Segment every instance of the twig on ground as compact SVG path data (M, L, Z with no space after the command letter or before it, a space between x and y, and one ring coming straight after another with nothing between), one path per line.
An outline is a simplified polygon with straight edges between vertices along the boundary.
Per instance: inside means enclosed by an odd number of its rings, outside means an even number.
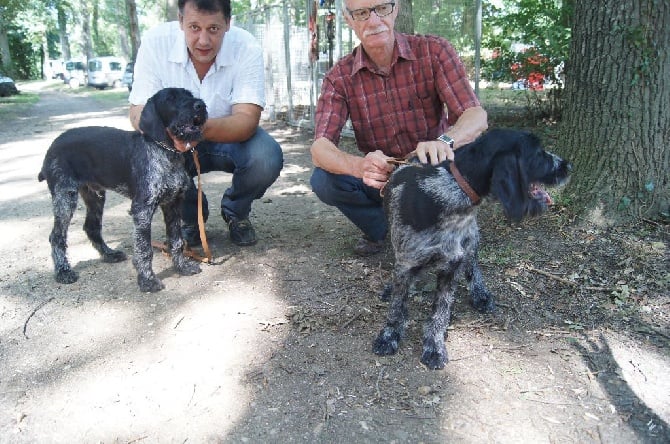
M51 301L55 299L55 297L51 297L48 299L43 301L34 309L32 311L29 315L24 323L23 328L23 334L26 339L30 339L29 338L26 333L28 323L38 310Z
M341 330L345 329L348 326L362 315L362 312L358 312L358 313L343 323L340 327Z
M533 267L529 265L525 265L524 269L525 268L528 270L560 282L573 286L579 286L579 284L571 280L563 278L554 274Z

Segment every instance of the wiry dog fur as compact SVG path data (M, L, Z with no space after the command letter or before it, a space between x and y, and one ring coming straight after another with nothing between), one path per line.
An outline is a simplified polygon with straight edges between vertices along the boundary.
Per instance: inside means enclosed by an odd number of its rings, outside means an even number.
M152 271L151 222L156 209L160 207L164 215L168 244L174 267L179 274L190 275L201 272L199 265L185 257L182 252L183 243L180 227L182 198L191 180L185 170L183 155L175 150L167 130L176 138L185 142L196 141L202 139L202 126L207 118L206 106L202 100L194 98L188 90L177 88L166 88L156 93L146 104L141 114L140 125L142 133L107 127L85 127L68 130L55 139L46 154L38 180L46 180L52 197L54 224L50 237L56 282L69 284L78 280L78 275L71 267L66 256L68 228L77 204L77 194L81 195L87 210L83 228L94 247L100 254L104 262L118 262L127 259L122 251L111 250L101 237L102 219L106 189L112 190L132 199L130 212L135 226L133 263L137 271L140 291L153 293L165 287Z
M464 275L468 283L473 306L481 312L491 312L495 308L493 297L484 284L477 258L479 231L476 219L476 208L448 170L449 160L437 166L414 164L401 167L392 174L385 190L385 208L389 223L390 236L395 255L395 262L392 286L387 288L391 298L387 322L374 342L373 351L380 355L394 354L397 350L407 322L407 306L410 284L425 267L433 267L437 276L437 286L431 318L424 325L422 363L432 369L443 368L448 359L445 343L445 337L452 310L457 277ZM538 215L546 210L548 194L533 188L535 184L556 185L565 182L568 178L571 167L567 161L543 150L537 137L525 132L498 129L489 131L472 143L455 151L455 163L459 170L479 196L494 195L501 203L508 218L517 222L525 216Z

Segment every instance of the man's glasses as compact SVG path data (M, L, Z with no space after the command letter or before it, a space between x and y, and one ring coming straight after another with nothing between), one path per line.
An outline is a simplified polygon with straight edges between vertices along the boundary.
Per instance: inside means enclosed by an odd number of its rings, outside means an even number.
M352 10L347 9L352 18L357 21L363 21L368 20L373 10L377 16L382 17L386 16L392 13L394 9L395 3L393 2L386 3L380 4L370 8L363 8Z

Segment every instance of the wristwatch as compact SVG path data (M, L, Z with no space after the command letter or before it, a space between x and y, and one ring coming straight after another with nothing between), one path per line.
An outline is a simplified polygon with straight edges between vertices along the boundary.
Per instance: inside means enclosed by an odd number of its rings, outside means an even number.
M454 147L454 139L445 134L442 134L436 139L450 146L451 149L455 148Z

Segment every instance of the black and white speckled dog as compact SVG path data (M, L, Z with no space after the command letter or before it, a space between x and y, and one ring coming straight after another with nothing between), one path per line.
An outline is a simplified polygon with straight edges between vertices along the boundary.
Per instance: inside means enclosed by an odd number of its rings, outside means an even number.
M473 306L483 312L493 311L495 307L493 297L486 288L477 260L479 233L473 200L492 193L500 201L508 218L515 221L544 212L551 200L539 185L558 185L567 181L571 167L568 162L544 150L536 136L520 131L499 129L489 131L472 143L455 151L455 165L467 182L462 188L451 172L449 160L437 166L414 164L402 166L393 173L385 188L384 201L395 258L393 281L386 291L392 293L386 325L374 342L373 351L379 355L395 354L407 322L407 304L410 285L423 268L432 267L437 273L437 286L431 318L424 324L422 363L433 370L443 368L448 359L445 343L445 334L450 320L457 277L464 275L468 282ZM477 193L466 194L467 184Z
M156 93L143 108L140 121L141 132L123 130L107 127L85 127L68 130L54 140L47 152L38 179L46 180L52 197L54 224L50 237L56 282L69 284L78 280L78 274L71 267L66 256L68 228L80 194L87 208L84 231L104 262L118 262L126 259L124 252L110 249L101 237L102 219L106 189L112 190L132 199L130 212L135 226L133 263L137 271L140 291L153 293L165 287L152 271L151 222L155 212L159 206L164 214L168 244L174 267L180 275L192 275L200 272L200 265L183 256L183 243L180 226L183 195L191 180L185 170L183 155L175 149L169 133L176 139L186 142L196 141L202 139L202 127L207 118L206 104L183 88L166 88Z

